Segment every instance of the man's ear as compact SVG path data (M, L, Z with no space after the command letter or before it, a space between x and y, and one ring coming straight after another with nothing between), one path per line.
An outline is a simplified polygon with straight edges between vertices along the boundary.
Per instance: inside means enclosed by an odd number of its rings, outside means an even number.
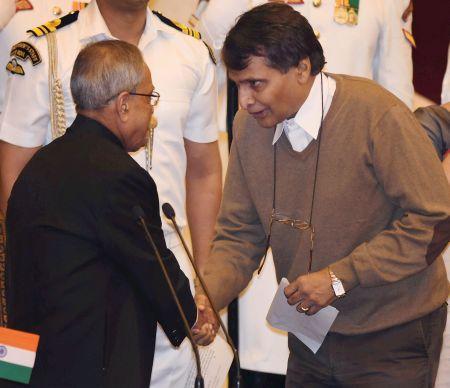
M121 121L125 122L128 120L129 114L129 106L128 101L130 96L128 92L121 92L118 96L115 101L115 109Z
M300 60L297 66L297 76L298 82L302 84L306 83L309 79L311 74L311 63L309 57L303 58L305 59Z

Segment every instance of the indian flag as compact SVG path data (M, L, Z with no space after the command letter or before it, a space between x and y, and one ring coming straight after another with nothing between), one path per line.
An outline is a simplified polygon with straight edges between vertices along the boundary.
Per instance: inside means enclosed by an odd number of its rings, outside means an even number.
M1 378L27 384L29 383L33 366L34 366L39 337L38 335L10 329L2 327L0 327L0 378Z

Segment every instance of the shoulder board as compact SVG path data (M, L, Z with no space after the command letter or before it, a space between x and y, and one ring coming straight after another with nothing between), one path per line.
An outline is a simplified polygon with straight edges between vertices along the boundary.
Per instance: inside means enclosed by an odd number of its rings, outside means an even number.
M152 11L154 15L158 17L162 22L179 31L185 34L193 37L199 40L203 39L200 32L193 29L181 23L172 20L166 17L160 13L156 11ZM218 64L215 57L213 51L206 42L203 41L208 50L211 59L214 64Z
M174 21L166 17L160 13L156 11L152 11L154 15L158 17L162 22L179 31L185 34L193 37L200 40L201 36L200 32L197 31L183 24L176 21Z
M76 21L78 18L79 11L73 11L66 15L61 18L50 21L44 24L26 31L32 34L37 37L39 37L48 34L68 25Z

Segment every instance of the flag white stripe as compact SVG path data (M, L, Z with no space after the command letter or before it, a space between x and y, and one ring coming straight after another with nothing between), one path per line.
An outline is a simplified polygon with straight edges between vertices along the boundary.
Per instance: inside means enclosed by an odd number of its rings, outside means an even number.
M1 344L0 342L0 361L2 361L14 364L20 365L31 368L34 366L36 354L35 352L15 347L9 345ZM6 356L4 351L3 347L7 348L6 349Z

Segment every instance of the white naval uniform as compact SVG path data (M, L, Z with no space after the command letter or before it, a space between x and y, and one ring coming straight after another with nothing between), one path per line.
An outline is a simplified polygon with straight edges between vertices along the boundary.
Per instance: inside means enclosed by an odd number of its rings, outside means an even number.
M2 5L0 8L0 31L5 27L14 15L16 9L15 0L3 0Z
M441 104L445 103L450 102L450 43L449 46L447 56L447 65L443 80L442 86L441 99Z
M4 68L9 59L10 50L13 44L25 39L29 35L25 32L31 28L35 27L48 21L62 16L72 11L73 0L28 0L34 9L18 11L6 27L0 33L0 64L1 68L0 75L0 114L2 111L6 81L8 76ZM88 3L90 0L83 0L84 3Z
M313 7L313 0L305 0L304 4L292 6L307 18L318 36L324 51L326 61L325 70L334 73L344 73L373 79L398 96L411 108L413 96L411 46L403 35L402 28L411 31L411 15L405 24L401 17L410 0L360 0L358 26L338 25L333 19L335 0L322 0L320 7ZM241 365L244 369L272 373L285 374L288 356L287 339L285 333L273 330L268 326L265 317L277 287L273 262L270 253L260 276L255 275L249 285L239 299L239 341ZM253 7L267 2L267 0L210 0L207 8L203 13L198 27L203 37L215 49L218 59L226 35L238 16ZM225 128L226 96L226 80L225 71L222 65L222 73L218 74L220 99L219 113L221 129Z
M184 24L188 24L189 19L195 10L198 0L150 0L150 5L153 9L158 11L162 13L168 17Z
M151 70L153 84L162 97L155 111L159 126L155 129L153 167L150 173L157 185L160 203L170 202L176 211L177 219L181 227L186 227L185 194L186 155L184 145L184 138L201 143L217 141L217 94L215 78L215 67L211 60L207 49L201 41L186 35L163 23L148 10L146 26L138 46ZM25 147L36 147L51 141L48 83L48 54L46 37L28 39L30 43L38 50L42 58L42 64L32 66L31 61L19 61L25 72L25 76L9 75L7 96L0 126L0 140ZM67 126L72 123L76 115L70 91L70 77L75 59L80 49L88 43L113 38L101 16L95 1L91 1L90 5L81 11L77 21L59 30L57 36L59 54L58 71L62 80ZM178 351L172 346L158 324L151 386L159 388L183 386L183 375L192 355L189 343L185 340ZM168 247L173 250L183 271L192 280L190 263L182 250L171 226L163 218L163 228ZM141 150L131 155L145 168L145 152Z

